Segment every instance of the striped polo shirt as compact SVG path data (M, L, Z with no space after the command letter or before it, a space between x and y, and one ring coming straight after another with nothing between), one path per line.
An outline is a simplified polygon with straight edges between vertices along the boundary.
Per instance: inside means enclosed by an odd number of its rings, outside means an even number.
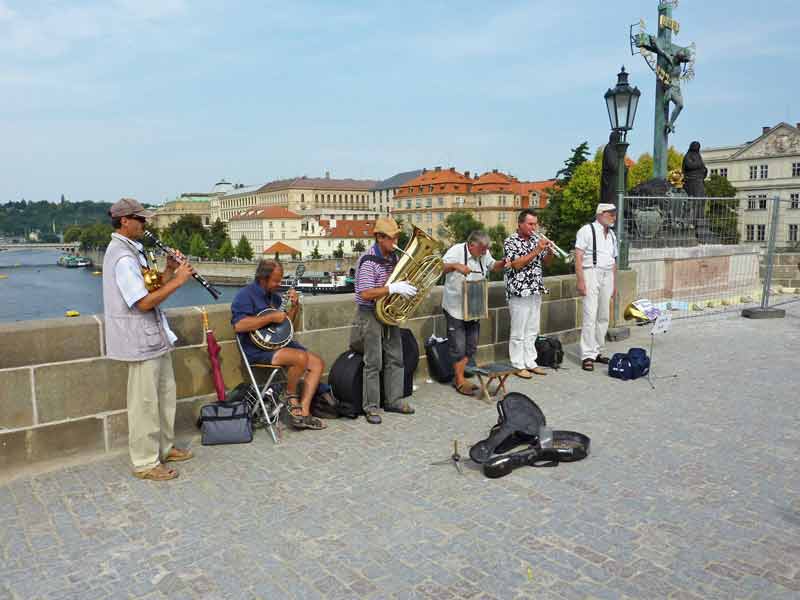
M360 257L355 279L355 300L358 305L368 307L374 307L375 301L364 300L361 296L361 292L372 288L383 287L390 276L397 262L397 258L394 253L387 257L383 257L376 242L365 254ZM362 256L371 255L383 258L383 262L379 262L362 260Z

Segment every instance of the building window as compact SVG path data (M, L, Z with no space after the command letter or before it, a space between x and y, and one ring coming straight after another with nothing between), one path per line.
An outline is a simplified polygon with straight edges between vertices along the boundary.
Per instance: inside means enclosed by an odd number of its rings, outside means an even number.
M746 241L754 241L754 234L755 226L751 224L747 224L749 225L746 225Z
M464 204L464 199L461 197L457 197L455 201L456 206L458 207L462 207Z
M765 241L766 224L759 224L756 229L757 233L757 241Z
M432 206L432 198L428 197L427 199L426 197L425 206L427 208L431 208Z
M401 200L397 200L396 203L396 209L401 209L402 205L402 201Z
M767 206L767 201L766 196L767 195L763 194L758 196L758 209L761 210L766 210Z
M437 220L439 221L443 221L444 219L444 213L439 212L438 215Z
M502 212L498 214L498 221L503 223L507 220L507 216L505 212Z
M420 198L417 198L415 202L415 207L417 208L421 208L422 204L422 202Z
M728 169L726 168L720 168L719 172L720 176L727 179L728 173Z
M412 203L411 199L408 199L406 202L406 209L410 209L412 207Z
M758 178L757 177L758 171L758 167L755 165L751 165L749 168L749 179L753 180Z
M788 228L788 241L793 242L798 242L798 224L790 224Z
M432 228L430 227L426 229L428 230L427 231L428 235L432 236L433 235L432 232Z
M768 178L768 165L760 165L760 179L764 179Z
M800 193L791 193L790 196L790 208L792 209L796 209L800 208Z
M437 206L439 207L443 207L444 205L444 199L443 197L439 197L437 200Z
M425 219L427 223L431 223L432 221L432 213L428 212L429 213L426 213Z
M792 163L792 176L795 177L799 177L800 175L800 162L795 162L797 163Z
M718 175L718 169L715 168L710 170L710 176L713 176Z

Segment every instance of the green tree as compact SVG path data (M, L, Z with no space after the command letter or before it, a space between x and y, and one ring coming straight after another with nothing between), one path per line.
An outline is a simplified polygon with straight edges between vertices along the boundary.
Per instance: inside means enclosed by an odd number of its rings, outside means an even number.
M343 241L340 241L336 249L333 251L332 256L339 259L343 258L344 254L343 245Z
M364 252L366 249L364 242L362 240L358 240L355 244L353 248L354 252L359 254Z
M318 259L322 258L320 253L317 245L315 245L312 252L311 251L310 257L313 259Z
M236 256L242 259L247 260L251 260L253 257L253 251L251 246L246 237L242 235L236 247Z
M584 141L575 148L571 149L572 156L564 162L565 166L556 173L557 186L563 187L569 184L578 166L587 160L590 153L587 141Z
M189 255L194 257L207 258L209 251L208 246L203 238L198 232L192 235L189 246Z
M65 230L64 235L64 243L73 243L79 241L83 230L82 226L75 225L71 225Z
M502 223L495 226L487 228L486 232L489 236L491 241L490 248L490 253L492 257L502 260L505 253L503 243L508 234L504 225ZM495 281L503 280L503 271L491 272L488 275L488 279Z
M216 255L219 250L227 239L229 239L226 231L225 224L218 219L217 219L206 233L206 240L210 255Z
M671 145L668 149L667 166L668 173L671 171L676 170L681 171L682 169L683 157L684 155Z
M406 228L405 224L402 218L395 218L396 221L400 230L400 233L398 238L397 245L399 248L404 249L407 245L410 238L409 232L412 227Z
M710 230L720 238L723 243L737 244L739 240L738 217L738 199L735 198L737 190L726 178L714 173L704 183L705 193L711 199L706 202L706 215L708 219Z
M648 153L643 153L629 170L627 183L628 185L628 190L652 178L654 163L652 155Z
M176 222L169 225L168 229L176 240L184 237L187 241L191 240L192 236L196 233L205 238L207 231L203 225L201 217L198 215L189 214L191 215L182 215Z
M80 237L81 249L83 250L102 249L106 248L111 238L112 228L110 224L98 223L94 223L85 227Z
M232 260L235 254L235 250L229 238L226 237L220 248L217 253L217 257L221 260L226 262Z
M453 244L464 242L472 231L479 230L484 231L484 225L474 217L471 212L461 210L454 212L447 216L444 223L443 230L450 243Z

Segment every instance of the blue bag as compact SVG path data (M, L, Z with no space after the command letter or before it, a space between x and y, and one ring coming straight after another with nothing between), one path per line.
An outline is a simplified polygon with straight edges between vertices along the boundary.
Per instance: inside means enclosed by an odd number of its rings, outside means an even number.
M608 373L610 377L616 378L624 380L628 380L633 378L633 367L630 359L627 353L615 353L608 362Z
M647 355L646 350L642 348L630 348L627 354L632 367L632 378L634 379L645 376L649 373L650 365L650 359Z

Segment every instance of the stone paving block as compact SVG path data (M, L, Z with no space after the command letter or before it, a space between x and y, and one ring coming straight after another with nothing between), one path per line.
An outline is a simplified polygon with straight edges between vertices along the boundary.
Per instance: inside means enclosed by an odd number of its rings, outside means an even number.
M446 386L418 383L415 416L386 414L382 426L367 425L363 419L329 421L325 432L286 430L279 446L260 430L251 444L213 447L194 445L195 459L179 465L180 479L164 484L137 481L128 474L127 455L0 483L0 569L4 584L19 597L46 598L88 589L81 597L115 597L121 589L134 598L451 598L475 600L545 598L796 598L800 549L792 524L800 504L791 499L798 485L791 421L795 414L796 357L783 350L794 342L794 332L783 324L718 321L679 322L659 355L665 369L680 370L681 376L669 386L623 385L599 374L582 374L573 363L563 375L513 381L510 388L533 397L554 427L581 431L592 437L593 453L587 460L550 469L519 468L506 478L488 481L469 463L460 475L451 465L431 466L449 455L453 438L460 441L463 455L498 419L494 405L468 401ZM647 333L634 329L631 339L610 348L647 344ZM743 338L752 352L749 363L734 360ZM501 352L508 344L482 345L480 356ZM27 452L24 438L11 450ZM180 583L164 578L166 573L180 574ZM194 403L183 403L184 419Z

